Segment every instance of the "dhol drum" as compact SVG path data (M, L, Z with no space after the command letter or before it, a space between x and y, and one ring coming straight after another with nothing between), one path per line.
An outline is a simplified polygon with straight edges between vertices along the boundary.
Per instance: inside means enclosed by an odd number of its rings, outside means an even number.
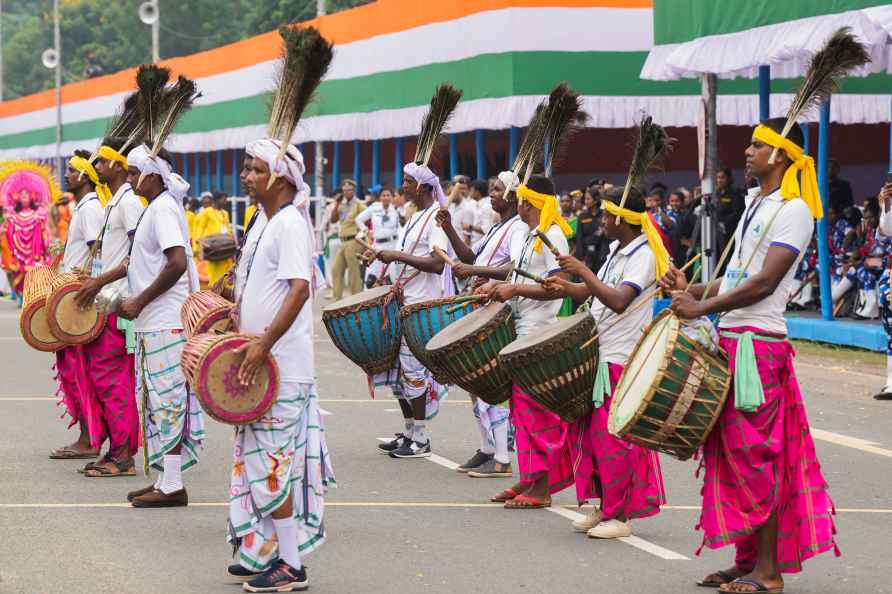
M75 345L86 344L98 338L106 326L107 313L98 309L94 304L85 309L80 308L75 302L75 297L84 284L84 274L76 272L68 272L57 275L53 281L46 302L48 324L53 335L62 342L69 345Z
M437 368L435 363L428 358L425 346L431 338L447 326L471 312L478 306L476 301L467 301L467 297L451 297L421 302L405 306L400 310L401 326L402 332L408 347L416 358L433 373L438 382L447 383L447 377L445 373Z
M500 364L498 354L500 350L516 339L516 331L510 307L502 303L491 303L463 317L437 333L426 345L427 355L436 367L445 373L448 381L461 387L490 404L500 404L510 398L512 381L507 369Z
M184 302L181 308L181 318L186 336L190 338L195 335L212 332L217 333L226 332L232 330L232 322L230 314L234 304L213 292L208 290L204 290L191 293Z
M20 316L20 331L25 341L34 349L45 352L55 352L67 346L54 336L49 325L46 307L46 299L50 291L53 280L58 274L50 267L41 265L27 272L25 277L23 293L23 304Z
M731 377L727 363L719 356L710 352L698 342L690 339L681 329L681 322L675 314L666 309L649 325L633 351L616 388L610 412L608 429L611 433L633 443L674 456L681 460L688 460L705 441L720 415L731 385Z
M391 286L383 286L364 291L326 306L322 313L322 320L329 335L337 348L345 355L370 375L387 371L393 367L398 356L401 343L400 300Z
M244 387L237 379L237 373L244 357L234 351L256 337L234 333L217 334L206 333L196 335L189 339L183 350L181 360L184 372L204 411L213 418L226 424L239 425L257 422L272 407L277 395L279 380L278 367L272 355L268 355L266 363L253 384Z
M559 320L546 326L539 332L519 338L501 350L499 354L499 361L521 388L542 406L560 416L566 422L573 422L589 414L592 409L592 389L597 371L598 355L598 345L596 341L584 349L579 348L591 337L595 327L594 318L587 312L581 312Z

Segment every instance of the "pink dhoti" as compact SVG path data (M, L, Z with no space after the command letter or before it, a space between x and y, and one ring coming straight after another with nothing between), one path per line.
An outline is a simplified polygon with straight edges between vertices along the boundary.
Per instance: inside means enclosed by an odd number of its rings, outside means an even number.
M515 428L516 449L521 483L532 484L547 474L549 492L556 493L572 484L573 478L571 462L566 449L566 439L569 425L561 420L559 416L545 409L522 391L518 385L514 383L512 390L510 418Z
M80 345L70 345L56 352L56 378L59 383L59 389L57 394L60 398L60 402L70 419L69 428L79 423L83 423L86 427L92 447L99 448L104 440L105 436L104 426L102 422L102 410L90 383L84 347Z
M804 406L793 367L793 347L788 341L768 342L759 339L760 329L744 327L722 330L737 333L751 331L757 334L753 342L757 368L764 391L764 402L755 412L747 413L735 409L733 387L720 418L703 447L704 479L702 513L698 527L704 530L703 545L713 549L732 544L736 546L736 566L745 571L751 571L755 565L757 553L755 532L776 512L778 525L777 560L780 572L793 573L801 571L803 560L833 549L839 556L834 537L833 507L814 447ZM723 335L719 344L729 355L732 374L738 341Z
M599 498L604 519L610 519L620 516L630 519L641 518L657 514L666 502L658 454L654 451L635 445L610 434L608 430L608 421L613 391L624 369L620 364L608 363L611 396L605 396L603 405L593 410L589 416L571 424L568 437L569 449L573 464L578 502L582 503L590 499Z
M117 328L117 315L110 314L105 328L98 338L84 347L90 383L95 393L102 412L102 421L105 433L109 439L111 451L118 455L125 453L131 456L135 454L140 446L139 417L135 396L135 369L133 355L127 352L125 334Z

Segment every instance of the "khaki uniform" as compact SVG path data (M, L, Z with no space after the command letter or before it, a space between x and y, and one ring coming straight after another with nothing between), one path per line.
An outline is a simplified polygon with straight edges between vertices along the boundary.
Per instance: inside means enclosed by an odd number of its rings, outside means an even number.
M359 231L355 218L367 207L355 197L350 203L340 205L341 209L348 209L346 217L340 222L339 238L341 242L332 267L332 274L333 296L335 300L342 299L344 290L344 272L347 271L347 283L351 293L356 294L362 291L363 285L359 257L363 251L362 245L353 240Z

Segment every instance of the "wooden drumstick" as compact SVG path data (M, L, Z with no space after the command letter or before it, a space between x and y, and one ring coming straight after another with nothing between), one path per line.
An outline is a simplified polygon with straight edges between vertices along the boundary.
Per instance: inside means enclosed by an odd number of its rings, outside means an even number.
M533 235L537 238L541 240L542 242L556 258L560 257L562 255L550 240L545 233L536 230Z
M446 309L447 314L452 314L467 306L472 303L486 301L489 299L483 295L469 295L461 297L455 299L456 305Z
M453 259L445 252L438 246L434 246L431 250L447 264L451 267L455 266L457 262Z
M538 283L543 284L545 283L545 279L538 275L529 272L523 269L518 267L514 267L513 272L521 276Z

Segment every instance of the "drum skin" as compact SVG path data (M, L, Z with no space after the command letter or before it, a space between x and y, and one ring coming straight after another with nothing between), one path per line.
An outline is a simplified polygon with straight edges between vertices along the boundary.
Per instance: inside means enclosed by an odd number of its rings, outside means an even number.
M349 297L329 305L322 310L322 321L335 346L352 361L359 366L370 376L387 371L394 366L398 357L402 339L400 318L401 296L391 287L377 287Z
M448 377L443 370L438 369L436 365L428 356L425 346L431 338L447 326L471 312L477 307L477 303L467 301L462 297L451 297L421 302L404 306L400 311L401 327L402 333L411 352L424 366L430 370L439 383L449 383Z
M82 275L77 273L64 273L57 276L53 283L46 305L48 324L53 335L60 341L68 345L80 345L89 343L97 339L104 330L107 320L107 312L101 312L93 305L85 309L80 308L75 302L75 297L83 286Z
M51 268L43 265L34 268L26 274L23 292L23 300L22 311L20 315L20 332L26 343L36 350L44 352L55 352L67 346L52 335L47 316L46 299L57 273Z

